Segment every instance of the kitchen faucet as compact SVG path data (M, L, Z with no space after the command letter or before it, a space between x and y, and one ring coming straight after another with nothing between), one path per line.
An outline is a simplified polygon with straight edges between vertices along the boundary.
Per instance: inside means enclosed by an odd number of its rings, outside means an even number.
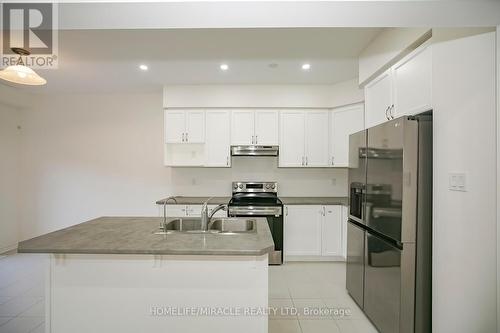
M170 196L166 198L163 203L163 224L159 227L164 229L164 231L166 231L167 223L167 219L166 208L168 201L173 200L177 205L177 201L175 197L176 196Z
M227 210L227 205L223 204L221 204L216 207L209 213L208 210L208 202L214 197L210 197L203 203L201 213L201 230L204 231L208 231L209 227L212 223L211 220L215 213L220 210Z

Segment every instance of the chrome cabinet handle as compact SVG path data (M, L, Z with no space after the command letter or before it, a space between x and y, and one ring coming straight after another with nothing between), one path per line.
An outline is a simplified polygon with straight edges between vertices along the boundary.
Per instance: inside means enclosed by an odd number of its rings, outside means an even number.
M227 156L226 159L226 165L229 166L229 156Z
M185 135L186 139L186 142L188 142L188 135L187 131Z
M255 144L258 144L258 135L256 135L255 138Z
M392 104L392 106L390 108L390 115L393 120L394 118L394 114L393 116L394 108L394 104Z
M390 106L388 106L385 111L385 115L387 120L391 120L390 119L388 115L388 112L390 108Z
M306 155L305 160L306 167L308 164L308 158Z
M326 216L326 208L327 207L323 206L323 216Z
M334 156L332 156L331 159L331 165L334 166Z
M252 144L254 144L254 136L252 136Z
M304 166L304 155L302 158L302 166Z
M181 141L184 142L184 133L182 133L182 137Z
M288 216L288 207L285 207L286 212L286 216Z

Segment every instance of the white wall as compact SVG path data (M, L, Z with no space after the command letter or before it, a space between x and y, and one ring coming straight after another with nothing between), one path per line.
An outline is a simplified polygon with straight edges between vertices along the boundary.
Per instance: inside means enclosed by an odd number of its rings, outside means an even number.
M333 85L170 85L164 87L164 108L189 107L292 107L325 108L335 107L364 101L363 90L358 87L357 78Z
M500 25L496 27L496 44L497 48L496 57L497 61L496 65L497 85L497 94L496 98L497 114L496 116L497 120L497 133L496 131L497 139L497 188L496 199L497 203L498 203L500 196ZM500 205L497 204L497 329L500 327Z
M154 94L134 95L130 94L116 95L79 95L58 97L54 96L43 97L37 100L36 107L23 111L22 149L21 164L22 179L21 240L103 215L156 215L154 202L169 192L170 170L163 166L163 117L161 103L161 93Z
M0 102L0 253L10 250L16 247L19 235L19 230L17 209L18 204L19 176L18 172L19 168L19 152L20 134L18 128L21 111L17 108Z
M132 215L155 216L157 212L154 202L168 195L230 195L232 180L277 180L280 184L280 196L347 196L347 171L343 169L310 169L306 170L278 169L276 158L255 159L233 158L233 168L170 168L163 166L163 124L162 93L153 94L77 95L34 97L36 106L25 109L22 114L20 171L22 175L20 184L22 208L20 210L21 240L47 232L85 221L95 217L109 215Z
M485 333L496 332L496 286L496 243L496 208L498 203L496 197L496 119L495 94L495 33L481 35L436 43L433 48L434 148L433 287L433 332L465 332ZM467 192L456 192L448 190L450 172L466 173Z

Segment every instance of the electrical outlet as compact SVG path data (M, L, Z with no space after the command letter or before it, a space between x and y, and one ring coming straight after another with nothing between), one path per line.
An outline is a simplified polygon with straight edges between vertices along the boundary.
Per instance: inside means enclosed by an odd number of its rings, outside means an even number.
M466 174L464 173L449 173L449 190L454 191L463 191L463 192L467 191L466 184Z

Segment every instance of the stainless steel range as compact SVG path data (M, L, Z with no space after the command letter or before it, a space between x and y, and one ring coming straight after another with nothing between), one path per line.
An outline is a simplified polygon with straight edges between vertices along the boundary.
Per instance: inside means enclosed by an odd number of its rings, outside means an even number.
M263 217L267 218L269 226L275 245L275 250L269 254L269 264L282 264L283 260L283 205L277 194L279 185L275 182L232 182L232 197L228 206L228 215L235 217L253 216L254 217Z

